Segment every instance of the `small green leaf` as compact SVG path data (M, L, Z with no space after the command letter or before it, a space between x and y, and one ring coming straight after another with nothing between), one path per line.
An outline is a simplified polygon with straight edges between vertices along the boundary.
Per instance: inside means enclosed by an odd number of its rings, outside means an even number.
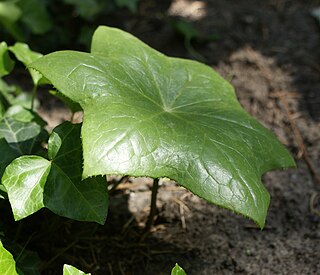
M20 17L22 13L21 9L16 6L13 1L9 2L10 1L1 1L0 4L0 17L3 21L12 23L17 21Z
M16 268L16 265L13 257L10 252L7 251L3 246L2 242L0 240L0 274L7 275L18 275Z
M13 150L14 149L20 155L26 154L30 154L34 152L38 151L42 141L46 140L47 136L46 131L41 128L41 126L34 122L23 122L15 120L12 118L3 118L0 122L0 138L5 138Z
M5 42L1 42L0 45L0 77L2 77L9 74L12 70L14 66L15 62L11 59L8 53L8 47L6 43Z
M63 275L89 275L92 273L85 273L70 265L65 264L63 267Z
M38 156L23 156L15 160L7 167L3 177L2 182L8 193L10 203L16 220L18 220L32 214L44 206L59 215L73 219L83 221L94 221L104 225L106 217L108 205L108 198L106 180L102 177L95 177L81 181L82 167L82 154L80 134L81 126L66 122L55 128L48 142L48 153L50 161Z
M32 51L27 44L18 42L13 46L9 47L9 49L16 57L16 58L26 66L27 66L34 61L42 57L42 54ZM32 78L34 85L38 85L38 84L42 78L42 75L38 72L29 69L29 72Z
M176 263L174 268L172 269L171 274L172 275L186 275L185 271Z
M22 246L16 243L13 243L9 242L11 243L6 244L6 248L11 252L13 256L16 261L16 267L19 274L20 275L40 275L40 271L41 261L37 253L26 249L25 246Z
M68 51L55 52L45 56L32 63L30 67L40 71L65 96L80 104L84 111L82 132L84 167L83 178L99 175L119 174L136 176L167 177L175 180L194 193L212 203L222 206L249 217L263 227L269 204L269 194L261 182L261 175L270 170L277 168L295 166L294 161L288 152L271 133L243 110L236 98L233 87L209 67L194 61L168 57L152 49L130 34L114 28L99 27L93 37L91 53Z
M35 122L42 127L43 127L48 124L38 115L38 114L33 111L26 108L20 105L16 105L9 107L4 115L6 118L12 117L14 120L22 122Z
M51 166L49 161L37 156L23 156L16 159L7 167L3 176L2 183L6 188L14 216L15 220L19 220L26 217L44 207L43 199L44 187L46 181L50 171Z

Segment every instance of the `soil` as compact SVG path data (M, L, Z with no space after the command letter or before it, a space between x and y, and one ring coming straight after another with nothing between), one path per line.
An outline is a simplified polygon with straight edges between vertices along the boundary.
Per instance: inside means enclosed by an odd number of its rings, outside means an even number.
M320 1L256 0L209 0L205 1L176 0L172 1L141 1L137 15L119 14L99 23L117 26L133 33L152 46L169 55L191 58L195 56L185 48L183 37L176 32L172 26L173 20L182 19L192 23L202 36L192 41L193 48L204 58L206 63L232 82L242 106L275 134L296 159L297 168L266 173L262 180L272 196L265 229L261 230L251 221L224 209L219 208L204 201L169 180L162 180L160 184L157 215L154 226L149 234L143 235L143 227L148 214L152 181L146 178L130 178L111 194L111 203L107 223L103 226L87 223L81 223L54 216L45 209L19 223L20 229L31 236L25 248L41 252L43 274L59 274L63 263L69 263L94 274L168 274L177 261L189 275L212 274L320 274L320 203L319 194L320 182L317 178L320 172L320 24L310 15L310 11L320 5ZM51 128L70 115L61 105L47 99L40 111L48 121ZM35 222L37 226L36 233L30 224Z

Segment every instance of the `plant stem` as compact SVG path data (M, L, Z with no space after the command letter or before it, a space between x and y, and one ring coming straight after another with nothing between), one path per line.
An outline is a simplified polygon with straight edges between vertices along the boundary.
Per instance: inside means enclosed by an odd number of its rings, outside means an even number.
M32 92L31 108L32 112L34 108L34 102L36 97L37 91L37 85L34 85Z
M152 189L151 200L150 211L148 219L146 223L145 232L148 232L153 224L154 217L156 213L157 208L156 207L157 196L159 184L159 178L155 178L157 179L154 179Z

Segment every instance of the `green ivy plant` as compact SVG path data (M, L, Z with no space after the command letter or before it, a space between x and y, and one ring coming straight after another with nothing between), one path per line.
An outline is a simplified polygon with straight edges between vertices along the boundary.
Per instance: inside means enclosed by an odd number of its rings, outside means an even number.
M0 270L1 274L6 275L21 275L25 274L18 266L13 256L3 245L1 241L0 242ZM91 273L85 273L82 271L73 266L66 264L64 264L63 269L63 275L91 275ZM177 264L175 264L175 265L171 272L171 275L186 275L185 271ZM37 271L36 273L31 273L33 274L38 274Z
M28 271L24 271L22 266L22 270L17 265L15 260L13 256L3 245L1 241L0 242L0 273L4 275L22 275L26 273L27 274L38 274L38 272L29 270ZM63 275L90 275L90 273L85 273L70 265L65 264L63 267Z

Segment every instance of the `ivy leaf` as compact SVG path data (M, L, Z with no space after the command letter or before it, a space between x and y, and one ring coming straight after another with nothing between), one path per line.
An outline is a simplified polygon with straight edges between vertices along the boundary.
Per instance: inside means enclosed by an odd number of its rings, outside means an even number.
M15 63L10 57L8 53L8 47L6 43L5 42L1 42L0 45L0 77L4 76L8 74L12 71L13 68Z
M19 275L40 275L41 260L36 252L28 250L23 246L20 245L16 243L8 242L9 243L5 243L7 249L11 252L13 256L16 261L16 267Z
M83 221L94 221L104 225L106 217L108 202L107 188L105 179L102 177L89 178L81 182L82 166L82 152L80 134L81 126L66 122L55 128L49 139L48 146L48 154L50 161L40 156L23 156L14 160L6 169L3 177L2 182L6 189L15 219L19 220L32 214L42 208L45 207L59 215L73 219Z
M92 273L85 273L70 265L65 264L63 267L63 275L89 275Z
M14 54L16 58L26 66L28 65L39 58L43 55L39 53L31 50L27 44L19 42L18 42L13 46L9 47L9 50ZM29 69L29 72L32 78L34 85L38 85L41 80L41 83L45 83L45 79L42 79L42 75L35 71Z
M194 193L208 201L250 217L263 228L269 202L269 194L261 182L261 174L276 168L295 166L294 161L287 151L270 132L245 112L236 99L233 87L209 67L195 61L167 57L151 48L133 36L120 30L103 26L98 28L93 37L91 53L68 51L55 52L45 56L32 63L30 67L40 71L65 96L80 104L84 111L82 131L84 165L83 178L99 175L118 174L136 176L167 177L175 180Z
M20 155L26 154L30 154L39 150L42 141L45 141L47 138L47 133L41 126L34 122L23 122L15 120L12 118L3 118L0 122L0 138L5 138L10 145L12 149L13 149Z
M174 268L172 269L171 274L172 275L186 275L185 271L176 263Z
M0 273L4 275L18 275L16 268L16 265L13 257L11 253L6 250L3 246L2 242L0 240Z

